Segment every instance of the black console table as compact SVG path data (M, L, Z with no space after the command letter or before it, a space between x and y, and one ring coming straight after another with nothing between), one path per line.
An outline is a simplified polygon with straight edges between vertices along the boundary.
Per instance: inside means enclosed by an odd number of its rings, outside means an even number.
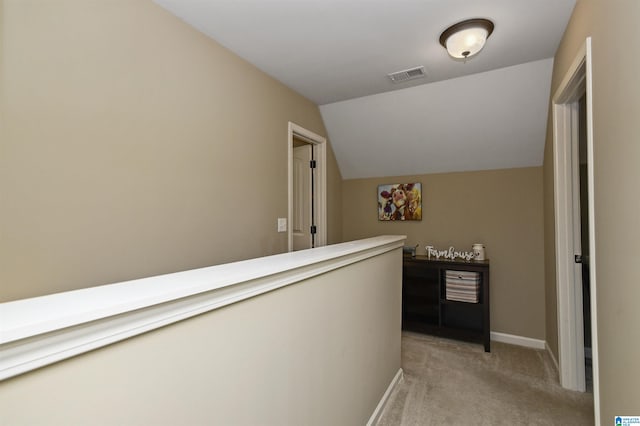
M413 257L405 255L403 259L402 329L463 340L483 343L486 352L490 352L489 267L489 261L438 260L424 256L417 256ZM466 302L447 299L446 270L453 271L479 272L479 285L477 303Z

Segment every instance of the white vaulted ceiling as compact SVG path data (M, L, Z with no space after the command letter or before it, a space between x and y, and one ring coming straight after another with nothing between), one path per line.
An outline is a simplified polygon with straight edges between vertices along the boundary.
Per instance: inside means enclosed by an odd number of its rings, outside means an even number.
M278 80L321 106L321 112L343 176L350 178L541 165L545 136L552 60L576 0L154 0L160 5ZM465 63L452 60L438 42L439 34L452 23L475 17L490 18L495 24L495 29L483 50ZM398 84L391 83L386 74L423 65L427 77Z
M341 141L333 146L345 179L366 177L389 176L455 171L466 171L534 166L542 164L552 64L552 59L542 60L430 84L320 106L325 123L330 123L330 139Z

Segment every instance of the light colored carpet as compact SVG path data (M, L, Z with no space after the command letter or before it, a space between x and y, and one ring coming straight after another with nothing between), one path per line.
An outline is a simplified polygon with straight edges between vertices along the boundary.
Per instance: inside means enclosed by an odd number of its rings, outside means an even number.
M560 387L552 360L545 351L492 342L492 353L484 353L482 345L455 341L414 333L404 332L402 340L402 367L404 371L404 380L394 389L379 421L378 426L419 425L423 426L436 425L593 425L593 394L569 391Z

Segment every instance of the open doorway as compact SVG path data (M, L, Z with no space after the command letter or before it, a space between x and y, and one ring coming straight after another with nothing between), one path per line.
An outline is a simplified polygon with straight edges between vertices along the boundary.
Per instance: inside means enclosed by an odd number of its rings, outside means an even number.
M293 251L296 251L315 247L317 230L316 221L316 210L314 193L317 179L316 172L317 165L314 153L314 145L305 141L294 135L293 142L293 208L290 224L292 232L293 246Z
M599 418L599 407L596 292L595 271L595 247L593 190L593 146L591 88L591 40L588 38L565 76L553 98L554 182L556 249L556 278L558 306L558 342L560 381L563 387L580 391L587 390L587 369L592 370L595 418Z
M581 265L582 300L583 322L584 334L585 386L587 392L592 392L593 388L592 353L590 293L590 244L588 208L589 203L588 174L589 165L587 150L587 113L586 90L578 101L578 165L577 176L579 183L579 194L580 250L580 254L576 256L575 261Z
M326 139L290 121L288 133L288 216L288 251L298 250L326 245L327 237L326 186Z

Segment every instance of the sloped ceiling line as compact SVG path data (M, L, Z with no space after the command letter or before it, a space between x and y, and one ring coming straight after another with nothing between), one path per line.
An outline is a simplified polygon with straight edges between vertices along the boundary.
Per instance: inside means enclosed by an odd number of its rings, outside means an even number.
M153 0L159 5L265 72L319 105L344 178L529 166L541 164L545 137L550 65L575 4L576 0L272 0ZM452 60L438 41L441 31L464 18L488 17L495 23L495 29L482 52L464 63ZM426 77L393 84L386 74L417 66L425 66Z

